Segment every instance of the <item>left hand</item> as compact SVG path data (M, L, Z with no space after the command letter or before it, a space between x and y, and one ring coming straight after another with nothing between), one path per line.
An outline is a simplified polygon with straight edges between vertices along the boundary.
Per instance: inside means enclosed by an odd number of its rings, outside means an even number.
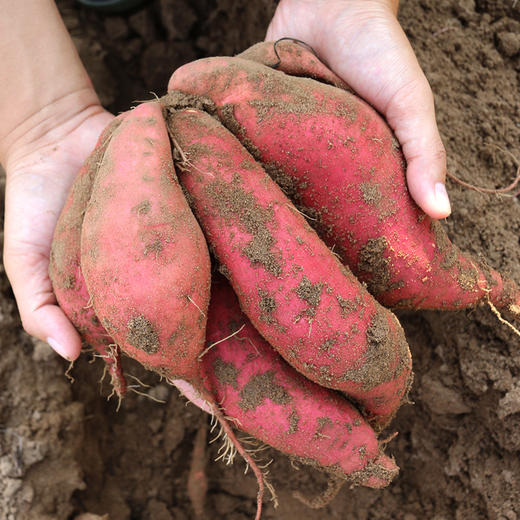
M77 331L57 304L48 273L50 249L55 226L71 186L82 164L94 147L98 137L113 117L97 103L92 104L71 106L71 97L43 109L24 124L29 130L21 135L9 148L4 160L6 179L4 265L16 298L24 328L30 334L50 344L57 353L69 360L75 359L80 353L81 341ZM92 99L98 100L93 92Z

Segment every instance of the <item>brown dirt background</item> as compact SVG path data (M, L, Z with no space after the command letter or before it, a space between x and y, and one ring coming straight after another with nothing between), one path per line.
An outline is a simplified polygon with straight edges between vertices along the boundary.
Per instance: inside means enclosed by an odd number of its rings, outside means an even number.
M132 393L117 412L115 400L107 401L108 383L100 385L101 361L89 364L85 355L72 370L73 385L63 376L67 366L43 344L32 340L22 331L8 280L0 273L0 518L7 520L107 520L181 520L194 518L185 488L194 436L205 416L157 378L128 362L127 369L152 387L147 391L167 402L162 405ZM280 501L277 511L268 503L263 518L285 520L304 519L482 519L515 520L520 517L520 343L485 307L469 312L447 313L433 312L399 313L414 357L416 378L411 396L415 404L402 407L393 426L400 434L389 446L402 470L395 482L386 490L344 489L325 510L311 511L291 496L294 489L313 496L327 483L321 474L308 468L293 469L287 458L270 450L265 457L275 459L269 470ZM509 155L491 146L496 144L520 157L520 3L515 0L403 0L399 16L435 92L439 126L448 152L449 168L464 180L496 188L510 183L517 165ZM126 109L133 101L163 94L171 71L184 62L208 55L233 54L262 39L274 7L270 1L250 2L246 0L156 0L128 16L108 16L88 11L69 0L57 2L105 106L116 112ZM454 213L445 223L451 237L462 248L486 259L492 265L520 282L520 199L478 194L448 182ZM206 504L207 518L237 520L253 518L256 484L250 473L244 478L244 464L238 460L231 468L215 462L208 463L209 490ZM217 457L217 442L209 448L208 460Z

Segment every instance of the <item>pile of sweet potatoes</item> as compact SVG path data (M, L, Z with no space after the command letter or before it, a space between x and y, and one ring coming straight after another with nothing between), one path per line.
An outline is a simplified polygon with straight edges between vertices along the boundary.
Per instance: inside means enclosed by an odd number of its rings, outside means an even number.
M78 177L57 225L51 256L51 276L57 300L87 342L107 363L115 391L122 397L126 387L120 361L121 351L168 379L197 404L217 417L234 448L245 458L259 480L257 518L260 514L264 480L253 456L238 442L231 424L287 454L355 484L383 488L399 471L394 461L384 454L378 435L406 399L413 378L410 353L401 326L389 307L460 309L487 301L513 319L520 317L520 292L516 284L461 252L448 239L440 224L428 218L412 201L405 185L405 165L399 144L381 117L354 94L308 50L294 42L258 44L235 58L209 58L183 66L171 76L168 95L122 114L106 129Z

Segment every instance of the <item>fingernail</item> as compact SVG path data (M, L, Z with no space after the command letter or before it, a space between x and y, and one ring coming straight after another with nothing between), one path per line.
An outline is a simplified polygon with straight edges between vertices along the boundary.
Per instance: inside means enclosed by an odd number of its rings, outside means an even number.
M451 207L448 195L444 184L440 182L435 184L435 193L436 203L439 209L447 213L451 213Z
M72 359L69 356L65 347L62 346L58 341L51 337L48 337L46 340L53 350L68 361L72 363Z

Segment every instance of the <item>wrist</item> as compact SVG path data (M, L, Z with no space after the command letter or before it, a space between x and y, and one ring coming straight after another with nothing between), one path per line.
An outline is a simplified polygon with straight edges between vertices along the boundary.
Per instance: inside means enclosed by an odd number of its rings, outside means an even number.
M0 82L3 86L2 99L4 108L0 115L0 160L4 165L13 148L17 148L19 143L34 141L65 119L69 110L76 111L80 108L97 102L91 83L53 0L25 0L21 2L13 2L9 0L0 0L0 7L3 13L0 19L0 61L2 65L0 72Z
M372 23L374 19L383 20L394 19L395 24L399 0L281 0L267 32L267 39L276 39L283 36L298 38L309 44L319 53L323 50L324 42L330 35L330 30L336 27L339 17L347 28L349 25L354 32L362 26Z
M8 174L12 165L18 165L24 157L57 143L71 133L86 120L104 111L93 88L89 85L69 92L64 92L44 106L37 108L0 140L0 162Z

